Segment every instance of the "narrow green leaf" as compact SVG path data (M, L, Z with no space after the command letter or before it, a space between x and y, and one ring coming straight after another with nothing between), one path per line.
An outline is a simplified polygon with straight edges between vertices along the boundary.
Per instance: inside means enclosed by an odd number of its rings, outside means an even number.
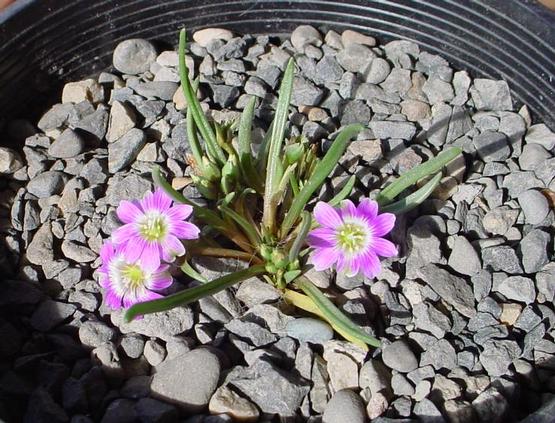
M295 223L304 208L314 192L319 189L336 165L346 149L350 140L364 128L361 124L353 124L345 127L336 138L323 158L316 166L312 175L295 198L283 222L281 229L281 236L285 237Z
M298 258L299 253L301 249L304 244L305 239L311 227L312 219L311 215L307 211L303 211L301 217L301 223L296 237L289 251L288 257L290 262L292 262Z
M215 157L222 165L225 163L225 157L220 147L217 143L214 132L202 110L200 103L194 92L189 79L189 71L186 65L185 57L186 35L185 29L180 30L179 45L179 71L182 88L187 102L187 107L191 110L191 114L209 150L212 150Z
M138 316L153 313L165 311L175 308L175 307L185 305L207 296L213 295L235 284L251 277L265 273L265 265L256 265L247 269L232 273L199 286L181 291L166 297L146 302L138 303L129 308L124 315L124 321L129 322Z
M241 116L238 134L238 143L239 165L245 181L248 184L259 193L263 194L263 188L260 175L253 164L251 147L252 139L252 125L254 117L254 110L256 102L256 98L253 96L249 101Z
M284 273L283 277L286 283L287 284L288 284L295 280L302 272L301 270L292 270Z
M279 172L281 161L280 155L284 138L293 85L294 75L294 64L293 59L290 59L283 77L279 92L279 96L274 119L272 125L272 129L268 154L264 197L263 214L262 223L272 234L275 227L276 213L276 204L272 201L282 175Z
M202 160L203 152L198 139L195 128L194 119L192 116L192 108L187 108L186 122L187 136L190 147L195 161L199 169L202 173Z
M265 175L266 173L266 168L270 144L271 135L273 131L273 121L269 127L263 138L258 152L257 159L256 168L260 174Z
M452 147L442 152L437 156L413 168L395 180L389 185L381 191L376 200L380 206L384 206L392 202L395 197L407 188L425 177L436 173L460 154L463 152L459 147Z
M333 197L328 203L331 206L336 206L348 196L349 196L353 188L356 181L356 176L352 175L344 186L340 191L340 192Z
M439 172L423 186L413 193L396 202L388 204L380 209L380 212L389 212L398 215L405 213L415 208L431 195L440 182L443 174Z
M256 249L261 243L261 239L258 233L254 227L242 216L226 205L222 205L218 207L222 212L226 214L235 221L247 236L252 245Z
M193 279L202 283L206 283L209 281L205 278L199 273L186 261L181 265L181 270L187 275Z
M374 347L380 347L381 345L380 341L364 332L359 326L354 323L339 310L316 286L305 277L301 276L297 280L296 284L316 305L325 317L337 327L354 338Z
M287 167L287 168L283 174L276 190L272 199L272 200L276 206L278 205L285 194L285 192L289 184L291 175L292 175L298 165L295 163Z

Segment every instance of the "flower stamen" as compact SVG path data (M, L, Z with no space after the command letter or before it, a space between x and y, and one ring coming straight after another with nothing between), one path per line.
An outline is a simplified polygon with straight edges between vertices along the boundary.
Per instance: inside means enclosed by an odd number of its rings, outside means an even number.
M346 223L338 228L336 237L340 248L344 251L348 253L353 253L361 250L366 244L368 233L367 229L362 226L355 223Z
M168 226L165 218L158 213L147 213L139 224L139 231L143 238L148 241L160 241L164 239L168 231Z

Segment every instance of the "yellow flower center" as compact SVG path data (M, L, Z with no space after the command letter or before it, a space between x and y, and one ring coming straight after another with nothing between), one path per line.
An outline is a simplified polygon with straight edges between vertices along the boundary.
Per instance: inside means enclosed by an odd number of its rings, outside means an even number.
M162 216L158 214L154 214L150 215L146 215L143 221L139 225L139 231L143 238L148 241L159 241L163 240L167 233L167 226L166 219Z
M135 264L127 264L122 268L121 274L130 289L136 289L142 287L144 283L145 277L143 270L139 266Z
M348 253L352 253L360 251L365 245L367 239L368 229L361 225L354 223L346 223L338 228L336 238L338 243L342 250Z

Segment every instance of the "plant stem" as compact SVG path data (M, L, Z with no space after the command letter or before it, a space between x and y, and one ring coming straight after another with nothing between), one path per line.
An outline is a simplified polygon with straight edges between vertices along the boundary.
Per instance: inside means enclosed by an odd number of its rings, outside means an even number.
M201 298L215 294L235 284L251 277L265 273L265 265L256 265L247 269L232 273L199 286L181 291L166 297L146 302L138 303L129 308L124 315L124 321L129 322L134 318L141 315L170 310L170 309L196 301Z

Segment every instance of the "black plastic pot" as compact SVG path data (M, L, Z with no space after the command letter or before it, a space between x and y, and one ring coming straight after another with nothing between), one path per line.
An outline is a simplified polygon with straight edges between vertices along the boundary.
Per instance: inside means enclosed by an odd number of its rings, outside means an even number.
M382 40L401 38L417 41L422 49L441 54L457 68L469 70L475 76L506 79L512 89L516 100L529 106L536 120L545 122L555 129L555 14L532 0L321 0L276 1L264 0L70 0L18 0L0 16L0 116L7 117L29 113L30 106L37 110L44 109L43 99L56 90L61 82L88 76L109 66L112 51L117 42L125 38L143 37L171 44L175 43L178 29L185 26L191 30L209 26L223 26L241 33L256 33L285 34L299 24L308 23L318 26L340 29L350 28L370 33Z
M112 50L118 42L126 38L141 37L170 45L175 44L178 30L184 26L191 30L211 26L227 27L239 33L284 35L298 25L308 23L323 29L330 28L341 30L349 28L369 33L382 41L405 39L417 42L423 50L442 55L457 69L467 69L475 77L502 78L508 82L517 101L528 105L536 122L543 121L555 130L555 15L532 0L301 0L294 1L261 0L19 0L0 15L0 119L21 116L29 117L30 111L44 112L49 101L54 101L63 82L89 76L110 67ZM526 423L554 421L555 406L553 402L526 419ZM6 142L0 136L0 145Z

